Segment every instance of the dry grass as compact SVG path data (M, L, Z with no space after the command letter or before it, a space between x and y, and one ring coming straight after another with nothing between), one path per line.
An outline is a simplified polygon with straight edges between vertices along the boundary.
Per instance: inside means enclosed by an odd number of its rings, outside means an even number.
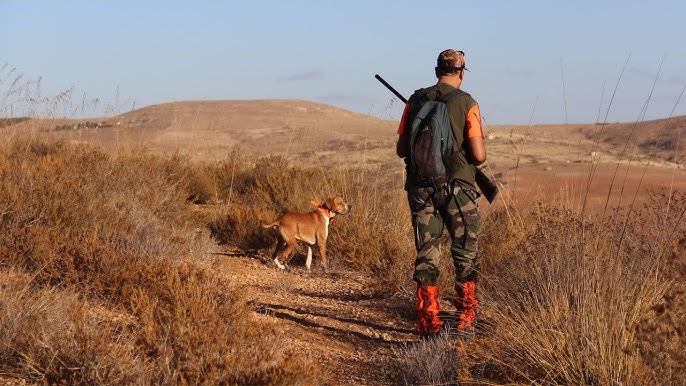
M203 259L211 246L210 238L186 201L194 199L189 164L180 157L162 157L143 151L132 151L112 156L93 148L67 145L58 142L14 140L0 148L0 223L4 230L0 235L0 302L2 330L0 345L0 362L4 373L34 381L76 384L129 384L133 383L188 384L296 384L309 382L316 373L310 364L293 356L270 330L257 323L239 296L213 273Z
M398 360L398 371L402 376L402 381L407 385L449 385L454 383L460 366L455 341L449 334L442 334L434 338L421 340L408 344L404 344L394 350Z
M686 320L683 310L684 296L686 226L677 224L685 206L682 197L668 216L664 216L664 202L659 195L643 209L620 213L604 222L583 221L571 211L541 205L520 216L513 217L498 211L488 217L482 233L481 332L470 340L451 340L459 355L447 354L443 342L407 347L398 352L402 372L410 384L449 384L452 380L470 384L523 384L624 385L680 384L686 375L683 364ZM443 371L454 371L453 376L446 382Z
M407 284L409 279L407 262L413 260L411 233L409 219L406 215L405 192L397 188L388 189L392 184L382 170L376 171L349 169L328 170L320 167L308 167L291 164L285 158L273 156L258 159L252 164L239 152L234 152L232 157L209 170L213 174L205 179L216 181L219 193L218 199L222 204L213 206L207 222L213 236L220 242L237 246L244 250L267 255L274 244L273 235L262 228L261 224L272 222L278 215L287 211L308 211L313 209L308 202L311 197L322 199L335 195L341 195L353 205L352 213L336 219L331 228L330 253L339 265L343 262L356 269L377 274L383 283L390 286L390 291L397 291Z
M672 228L666 228L653 221L663 214L654 208L624 213L600 223L585 222L572 212L549 207L539 207L516 221L508 222L494 215L488 223L482 236L486 241L502 239L503 234L511 234L502 245L489 245L485 251L482 280L482 313L485 319L485 337L471 348L473 367L471 374L475 382L499 381L526 384L642 384L671 383L683 375L663 372L665 366L677 367L682 354L662 352L662 364L647 355L645 349L656 337L644 332L646 325L656 320L656 310L670 292L673 282L665 274L664 258L660 257L662 247L673 242L665 230L674 228L681 209L676 210L670 218ZM636 219L634 226L626 223L625 219ZM678 335L679 327L673 326L671 333Z
M148 366L142 356L135 350L135 339L131 332L133 320L122 314L114 313L80 299L76 292L55 288L33 288L31 276L18 270L0 271L0 343L1 373L18 378L27 378L48 383L58 383L63 380L76 384L104 383L109 384L126 384L149 381Z
M274 240L261 226L285 210L309 210L309 198L341 194L353 204L353 212L333 223L329 250L338 264L379 278L379 289L392 293L410 293L414 251L404 192L380 170L332 170L294 165L276 156L250 161L238 150L217 164L197 164L180 157L164 157L143 151L129 151L110 156L92 148L51 142L14 141L2 147L0 155L0 220L6 232L0 235L2 324L2 372L31 380L79 383L235 383L278 384L309 383L316 372L311 364L290 354L275 334L254 323L240 297L212 273L203 259L211 244L209 238L267 255ZM444 383L456 378L475 383L556 384L634 384L673 383L683 378L684 340L684 227L675 225L685 204L678 194L666 215L660 197L641 210L617 213L603 222L591 222L555 206L539 205L521 214L513 209L488 213L481 236L483 335L462 344L456 361L451 339L421 343L396 351L406 384ZM441 285L450 293L451 269L446 247Z

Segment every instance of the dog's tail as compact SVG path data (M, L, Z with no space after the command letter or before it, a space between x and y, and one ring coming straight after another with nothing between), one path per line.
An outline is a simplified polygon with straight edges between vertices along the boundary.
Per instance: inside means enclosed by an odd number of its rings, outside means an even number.
M279 221L276 221L270 224L264 224L261 226L266 229L273 228L279 225Z

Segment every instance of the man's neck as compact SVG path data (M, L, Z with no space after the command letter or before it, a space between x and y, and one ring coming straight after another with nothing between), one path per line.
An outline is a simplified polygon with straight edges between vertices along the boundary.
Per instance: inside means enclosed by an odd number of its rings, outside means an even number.
M461 80L456 81L452 79L450 79L446 77L440 77L437 83L440 84L446 84L454 88L459 89L461 85Z

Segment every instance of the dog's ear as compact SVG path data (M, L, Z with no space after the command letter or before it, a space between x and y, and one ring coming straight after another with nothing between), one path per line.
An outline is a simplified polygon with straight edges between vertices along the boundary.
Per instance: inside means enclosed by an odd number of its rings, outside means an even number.
M311 197L309 202L312 206L317 207L318 207L322 204L321 201L313 197Z
M334 197L329 197L325 202L326 205L329 210L335 210L335 206Z

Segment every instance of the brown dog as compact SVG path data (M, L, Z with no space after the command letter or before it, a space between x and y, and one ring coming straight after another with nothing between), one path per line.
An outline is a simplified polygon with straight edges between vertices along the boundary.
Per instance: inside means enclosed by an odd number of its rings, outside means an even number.
M312 211L305 213L286 213L270 224L262 225L266 228L273 228L278 231L276 248L271 256L278 268L285 269L295 250L298 241L303 241L308 244L308 250L306 262L306 267L310 271L312 259L311 245L318 244L322 267L328 273L328 263L326 255L326 241L328 237L328 228L330 223L336 215L349 213L352 206L345 202L343 198L336 196L328 199L323 203L313 199L311 203L317 208ZM283 261L279 261L280 253Z

